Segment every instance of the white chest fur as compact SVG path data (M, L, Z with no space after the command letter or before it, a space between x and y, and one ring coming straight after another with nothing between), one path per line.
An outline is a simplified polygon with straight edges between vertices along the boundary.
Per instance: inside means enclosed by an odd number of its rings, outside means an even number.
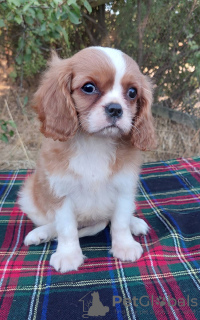
M113 140L106 139L102 137L101 138L93 137L87 137L87 139L82 135L76 142L75 149L76 147L76 154L70 159L69 166L70 171L72 171L76 174L83 178L89 183L98 182L105 180L110 174L110 168L113 161L115 161L116 153L116 146Z
M90 137L86 140L84 137L80 137L80 139L76 140L74 147L76 153L70 158L68 169L63 176L53 175L49 176L49 181L56 195L60 197L65 196L69 196L72 201L78 220L81 221L95 219L99 218L100 220L109 216L113 208L116 195L116 190L111 178L111 168L116 156L116 145L112 139L104 138Z

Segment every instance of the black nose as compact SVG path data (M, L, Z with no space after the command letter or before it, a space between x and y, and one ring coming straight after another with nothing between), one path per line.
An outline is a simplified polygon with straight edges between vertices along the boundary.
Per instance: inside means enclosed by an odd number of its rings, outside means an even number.
M120 104L110 103L112 104L107 105L105 108L105 110L109 117L114 118L114 117L116 118L120 118L122 116L123 112L122 108Z

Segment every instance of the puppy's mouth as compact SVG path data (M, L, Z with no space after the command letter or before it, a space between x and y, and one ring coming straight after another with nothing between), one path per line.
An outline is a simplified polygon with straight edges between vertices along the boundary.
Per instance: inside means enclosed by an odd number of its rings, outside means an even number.
M105 127L101 129L97 132L95 133L99 133L105 135L118 136L122 134L123 132L123 130L115 124L113 124L111 125L105 126Z

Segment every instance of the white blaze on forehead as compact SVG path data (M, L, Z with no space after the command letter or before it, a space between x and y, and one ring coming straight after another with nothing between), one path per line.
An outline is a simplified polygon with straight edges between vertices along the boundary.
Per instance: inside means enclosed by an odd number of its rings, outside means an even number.
M116 78L117 78L121 79L123 76L124 75L126 66L125 61L123 57L123 53L120 50L111 48L103 47L93 47L99 50L101 50L111 59L112 63L115 67L116 71Z
M114 84L112 89L106 96L107 99L118 98L122 95L122 91L121 80L125 74L126 66L125 60L121 51L116 49L104 47L92 47L94 48L103 51L110 59L112 64L115 68L116 72L115 75L115 79Z

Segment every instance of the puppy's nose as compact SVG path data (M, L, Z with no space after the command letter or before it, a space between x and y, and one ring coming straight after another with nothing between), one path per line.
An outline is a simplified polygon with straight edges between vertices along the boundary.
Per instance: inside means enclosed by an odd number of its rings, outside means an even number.
M114 117L116 118L120 118L122 116L123 112L122 108L120 104L119 104L112 103L110 104L105 107L105 111L109 117L114 118Z

